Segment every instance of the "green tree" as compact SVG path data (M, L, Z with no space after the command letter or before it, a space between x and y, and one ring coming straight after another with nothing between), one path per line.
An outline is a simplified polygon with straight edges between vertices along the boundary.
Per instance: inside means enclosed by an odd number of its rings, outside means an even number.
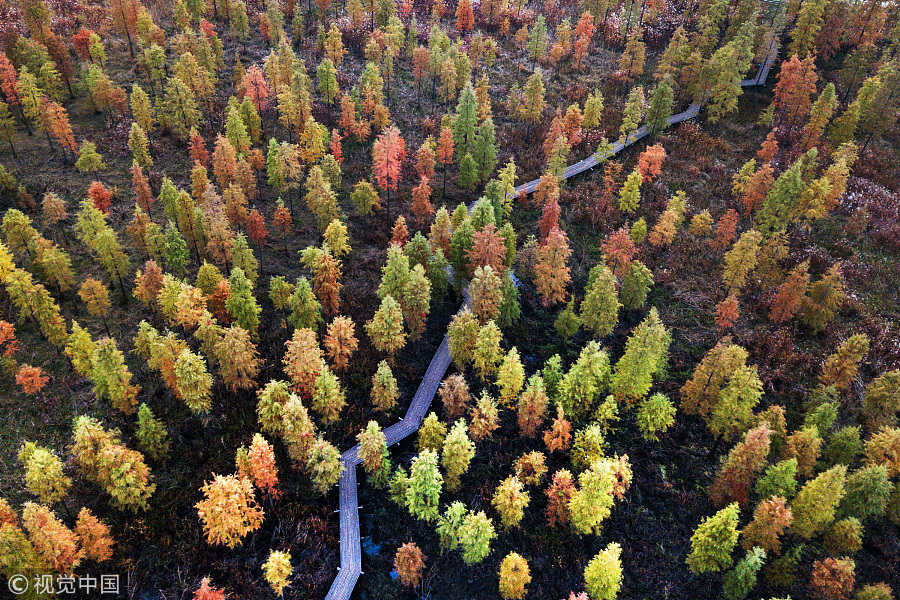
M255 336L258 329L261 310L253 293L251 282L245 275L243 269L236 267L232 270L228 280L229 288L229 295L225 305L228 312L237 324Z
M138 421L136 435L139 446L143 452L153 460L161 460L167 455L170 447L170 441L164 424L154 416L151 410L145 403L141 403L138 409Z
M610 334L618 321L618 312L621 305L616 292L616 281L612 272L605 264L601 263L593 267L590 272L584 300L581 305L580 319L582 324L598 337L603 337Z
M632 403L640 400L646 395L652 384L653 377L662 373L665 368L668 357L668 348L671 341L671 335L661 321L655 307L650 310L648 315L633 331L626 343L625 352L616 364L610 379L610 389L618 399L625 399Z
M491 541L497 536L491 519L487 517L483 511L476 513L470 511L463 520L457 531L457 536L462 552L462 558L466 564L471 565L481 562L490 552Z
M652 92L645 117L646 126L651 135L657 134L664 130L668 125L668 118L671 116L674 99L674 95L670 78L664 77L657 85Z
M460 484L460 477L468 470L471 460L475 454L475 446L468 435L468 430L464 419L459 419L450 429L449 433L444 439L441 454L441 463L446 473L446 482L448 490L452 491L458 489Z
M406 505L412 515L427 522L435 520L438 516L438 508L440 495L443 483L443 479L438 469L438 458L436 452L427 449L422 451L413 459L410 470L408 487L406 493Z
M836 465L805 484L791 504L794 519L790 530L804 539L809 539L814 535L823 531L835 518L835 512L845 492L846 466L842 465Z
M706 518L699 524L691 538L691 551L686 560L689 569L694 573L718 572L732 564L731 553L738 540L738 526L739 508L737 503L733 503L718 511L715 515Z
M617 542L609 543L606 548L595 555L585 568L584 573L585 585L592 600L615 600L622 582L621 547Z

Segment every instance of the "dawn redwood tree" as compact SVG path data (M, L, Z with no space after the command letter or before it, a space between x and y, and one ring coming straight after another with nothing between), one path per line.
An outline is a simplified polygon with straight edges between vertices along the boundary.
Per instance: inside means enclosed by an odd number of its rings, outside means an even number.
M380 361L376 370L372 377L372 382L371 399L375 410L382 412L388 412L396 405L399 395L397 382L387 362L383 360Z
M571 252L566 234L558 228L553 228L538 249L538 260L535 266L536 286L543 306L551 306L565 301L567 295L566 288L571 279L570 272L567 262Z
M407 542L398 548L394 560L394 567L398 574L402 585L413 588L417 586L421 580L421 574L425 566L425 557L417 545L411 542Z
M730 452L722 464L709 490L709 495L714 505L722 506L731 502L736 502L741 506L746 505L749 500L750 489L755 479L765 466L770 447L771 432L767 424L764 423L758 427L747 432L742 442L738 443Z
M780 538L793 521L793 514L784 497L778 496L770 496L758 504L754 511L752 520L743 529L741 533L741 544L748 551L754 547L759 547L768 552L779 553L781 548Z
M462 553L463 561L468 565L478 564L490 553L490 545L496 534L492 521L482 510L476 513L470 511L464 518L457 531L457 536Z
M249 479L233 475L223 476L213 474L213 479L204 483L200 490L204 497L196 506L208 543L213 545L220 544L233 548L241 543L244 537L261 526L264 514L263 509L255 502L253 485Z
M606 548L595 555L587 565L584 570L585 585L592 600L614 600L618 593L623 577L620 557L621 553L621 547L618 543L612 542Z
M492 504L499 514L503 527L507 529L518 525L524 516L524 510L530 502L530 495L516 476L508 476L496 489L492 499Z
M373 482L379 487L387 483L391 469L387 446L383 432L376 421L369 421L366 427L356 436L359 443L359 457L367 474L373 478Z
M471 460L475 454L475 445L468 436L468 430L464 419L459 419L452 426L443 441L441 452L441 463L446 473L445 481L448 490L453 491L458 490L460 483L460 477L468 470Z
M691 550L686 560L689 569L694 573L718 572L732 565L731 553L738 540L738 526L739 509L737 503L733 503L718 511L715 515L705 518L694 531L691 540Z
M845 390L856 376L861 361L868 352L870 346L868 337L864 334L857 334L848 338L839 345L834 353L826 358L819 376L819 381L826 386L833 386L839 390Z
M366 331L377 349L388 354L392 357L406 342L407 334L404 328L403 315L400 305L392 296L386 295L371 319L365 325Z
M611 270L605 264L599 264L591 269L584 299L581 305L579 318L584 326L593 332L596 337L601 338L611 333L618 321L618 310L623 305L619 302L616 290L616 280Z
M442 382L438 392L440 396L445 413L450 421L463 415L469 407L471 401L471 397L468 386L463 376L459 374L454 374L449 376Z
M501 597L505 600L518 600L525 597L527 590L527 586L531 581L530 569L526 560L519 554L511 551L501 562L499 573L499 588Z
M435 520L438 515L439 499L443 484L443 478L438 469L438 457L436 451L425 449L413 458L410 470L408 487L405 498L407 508L414 517L430 522Z
M406 155L405 142L396 126L391 126L384 130L378 137L374 143L372 149L373 175L380 189L387 192L388 211L386 215L390 223L390 215L389 208L391 191L396 190L401 176L401 168Z

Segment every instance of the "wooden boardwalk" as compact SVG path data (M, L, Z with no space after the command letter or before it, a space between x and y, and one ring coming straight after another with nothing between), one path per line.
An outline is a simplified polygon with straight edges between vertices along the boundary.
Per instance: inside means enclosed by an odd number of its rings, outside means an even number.
M358 506L356 467L361 461L358 455L359 446L355 445L341 454L343 469L339 483L340 493L339 508L341 565L325 600L349 600L361 572L361 548ZM445 335L430 363L404 417L384 430L387 445L392 446L417 431L427 412L451 361L449 353L448 339ZM769 56L759 68L755 78L741 81L741 87L764 85L777 54L771 51ZM593 153L588 157L567 167L564 172L564 178L570 178L604 162ZM667 121L670 126L698 116L701 106L694 102L684 111L669 117ZM647 127L642 127L627 137L627 143L617 142L612 146L612 156L648 135ZM515 188L516 194L533 192L540 180L533 180ZM460 311L469 305L467 290Z

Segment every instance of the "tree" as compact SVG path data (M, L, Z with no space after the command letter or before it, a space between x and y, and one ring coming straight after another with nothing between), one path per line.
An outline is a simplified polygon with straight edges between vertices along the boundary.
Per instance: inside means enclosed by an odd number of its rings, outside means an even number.
M355 326L352 320L348 317L338 316L329 324L326 335L324 339L324 345L327 352L336 371L343 371L347 367L350 358L357 349L358 342L355 336Z
M540 121L543 116L545 107L544 92L544 88L541 71L538 69L529 77L523 89L524 97L524 107L523 114L524 118L529 124L529 128Z
M583 534L597 533L602 526L602 522L608 517L615 499L623 497L631 481L631 470L626 456L609 459L602 459L595 461L578 476L578 487L571 497L568 506L571 522L578 533Z
M826 358L819 376L820 383L825 386L833 386L839 390L846 389L856 376L860 362L869 350L869 338L864 334L857 334L850 337L841 343L833 354Z
M447 433L446 425L438 419L436 413L430 412L423 421L419 429L417 443L417 447L420 451L426 449L432 450L438 452L441 448Z
M30 502L25 502L22 513L22 525L29 535L29 539L39 558L35 563L44 565L51 570L64 573L71 572L81 562L81 555L78 545L76 535L62 523L48 507Z
M86 478L96 483L111 496L113 505L119 508L135 511L139 509L146 510L148 501L156 487L141 453L128 449L120 442L118 430L105 431L98 421L86 416L77 416L73 423L73 444L71 450L74 461Z
M715 505L720 506L736 501L740 506L746 505L749 500L750 489L755 479L765 466L770 447L771 432L767 424L763 424L747 432L743 440L732 449L720 467L715 479L709 491L710 498Z
M744 558L736 564L734 568L727 572L723 578L723 594L727 600L742 600L747 597L756 584L757 578L757 573L762 567L765 561L766 553L763 549L757 547L749 550Z
M659 433L665 432L675 421L676 408L665 394L657 393L639 403L636 416L636 421L645 440L659 441Z
M333 104L338 98L340 91L336 77L337 71L334 64L331 59L326 57L319 64L317 68L318 90L323 97L326 104Z
M791 54L805 58L814 51L817 37L824 23L823 16L825 9L825 3L818 0L804 0L800 6L798 11L795 25L791 32L791 42L788 49Z
M497 536L491 519L487 517L483 511L476 513L470 511L463 520L457 531L458 542L462 550L462 557L465 563L469 565L480 563L490 552L490 543Z
M258 506L253 495L253 486L250 480L232 475L224 476L213 474L213 479L204 483L200 490L205 498L195 505L197 509L208 543L225 545L230 548L237 546L247 534L258 529L261 525L264 514L262 508Z
M234 319L235 323L255 336L259 325L259 316L261 310L253 294L251 281L244 275L244 270L239 267L234 267L228 280L229 296L226 305L229 315Z
M759 249L763 234L751 229L743 233L738 240L724 256L724 261L723 281L730 291L739 291L745 284L749 275L757 265Z
M307 466L315 488L321 495L327 493L328 489L337 484L344 469L340 453L335 446L320 436L309 446L307 457Z
M499 573L499 588L501 597L505 600L517 600L525 597L527 585L531 582L530 570L527 562L520 554L511 551L501 562Z
M289 578L293 571L291 564L291 556L289 552L271 550L267 559L262 566L265 578L274 592L280 596L283 596L283 589L289 585Z
M571 253L568 243L568 237L558 228L553 228L538 250L538 261L535 266L536 284L541 301L544 306L552 306L565 300L566 294L566 287L570 280L569 268L566 263Z
M366 324L366 331L376 348L391 355L404 346L406 342L406 334L403 324L403 315L399 304L392 296L386 295L382 300L379 308Z
M388 201L390 201L390 190L396 190L401 176L402 163L406 156L405 143L397 127L391 126L383 131L374 142L372 151L373 171L376 182L381 189L388 192Z
M805 261L792 269L784 281L779 287L770 307L770 319L776 323L782 323L793 317L800 309L802 301L805 295L809 284L808 261Z
M469 464L475 453L475 445L469 438L466 424L463 419L459 419L450 429L449 433L444 439L441 454L441 463L446 473L446 482L448 490L458 490L460 476L468 470Z
M754 547L758 547L767 552L779 553L781 546L780 537L793 520L793 513L786 503L786 498L779 496L771 496L759 503L754 511L752 521L741 531L743 547L749 551Z
M492 504L500 515L502 525L506 528L517 526L524 515L524 510L530 502L530 494L524 490L521 481L514 475L506 478L496 489L492 499Z
M738 503L733 503L718 511L715 515L705 518L698 526L691 537L691 551L686 560L689 569L694 573L718 572L732 565L731 553L738 540L738 532L737 528L739 513Z
M585 584L592 600L615 600L622 582L621 549L619 543L609 543L606 548L594 556L585 568L584 573Z
M656 135L668 127L668 119L671 115L674 100L674 96L671 79L665 76L657 85L652 92L646 112L645 117L645 121L647 128L651 135Z
M103 562L112 557L112 548L115 542L110 535L108 527L101 521L86 507L82 507L78 514L74 531L78 537L82 552L85 557L98 563Z
M359 447L358 453L364 468L378 487L382 487L387 481L391 470L389 456L384 434L376 421L369 421L366 427L357 436Z
M618 311L621 306L616 293L615 278L609 268L601 264L592 268L589 277L588 287L586 288L584 300L581 305L580 314L581 323L590 330L598 337L603 337L611 333L618 321Z
M668 356L668 348L671 341L671 335L659 318L655 307L650 310L648 315L633 331L626 343L625 352L616 364L610 380L610 389L617 398L626 399L633 403L643 398L652 386L652 378L664 369Z
M106 169L106 165L103 161L102 156L97 152L95 143L85 140L83 140L75 166L80 172L93 172Z
M292 338L286 342L287 349L283 358L284 369L293 383L295 391L307 399L312 398L318 377L325 367L316 338L315 332L307 328L299 328L294 330Z
M484 390L481 396L477 402L470 410L470 414L471 422L469 430L472 438L477 442L486 438L495 430L499 427L498 410L495 400Z
M248 389L253 386L254 380L260 369L260 361L256 346L252 342L248 331L237 325L233 325L224 330L222 337L214 345L213 350L215 361L219 366L219 374L232 391L239 389Z
M815 534L823 531L835 519L835 511L844 493L844 488L846 477L846 465L836 465L805 484L791 504L794 519L790 530L804 539L809 539Z
M64 475L62 462L50 449L37 445L33 442L26 441L20 448L16 457L25 469L25 484L28 491L38 497L43 504L51 505L62 500L65 496L72 483L71 479Z
M497 162L497 147L495 139L495 130L493 120L488 116L478 127L475 137L472 149L472 156L478 168L478 179L483 181L488 179L495 169Z
M394 560L394 568L399 575L401 583L405 586L415 588L421 580L421 573L425 566L425 557L417 545L411 542L407 542L398 548Z
M900 474L900 428L894 427L884 427L866 441L865 450L865 465L883 465L886 469L889 476L894 477Z
M145 453L153 460L159 460L165 457L168 453L170 445L167 432L163 423L155 417L150 409L145 403L141 403L138 412L138 426L136 434L140 448Z
M158 115L160 123L165 127L180 137L187 139L190 134L191 129L198 128L201 114L196 102L194 92L178 76L168 78L165 89L165 93L159 104Z
M534 63L539 59L544 59L548 48L547 29L545 19L543 14L539 14L529 32L526 48L528 55L532 60L532 68L534 68Z
M470 0L461 0L458 4L456 12L456 28L461 33L472 30L474 23L474 16Z
M645 103L645 99L643 87L639 85L632 88L627 97L625 105L623 109L623 119L619 131L620 137L626 145L629 143L629 136L637 129L641 122Z
M786 122L789 127L793 127L797 121L805 120L810 110L812 96L815 92L818 77L815 71L815 65L812 56L801 61L795 53L790 59L782 62L774 92L773 106L782 121Z
M436 452L427 449L421 451L412 461L409 478L409 482L406 494L406 505L412 515L429 523L438 517L439 498L442 488L443 478L438 469L438 460Z
M397 399L399 395L397 387L397 382L391 371L386 361L382 360L379 363L376 371L372 378L371 400L376 410L383 412L389 412L396 404Z
M810 285L806 294L801 301L800 318L803 323L815 332L821 331L834 317L845 300L842 276L839 263L835 263L820 279Z
M854 587L855 579L854 571L855 567L854 561L848 558L836 559L829 557L822 560L814 561L810 578L811 588L822 598L829 600L844 600L849 597Z

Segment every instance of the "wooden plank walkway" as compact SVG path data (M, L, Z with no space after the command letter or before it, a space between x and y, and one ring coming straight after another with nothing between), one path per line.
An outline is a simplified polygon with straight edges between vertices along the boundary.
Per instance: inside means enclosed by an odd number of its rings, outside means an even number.
M339 509L341 566L325 600L349 600L361 572L361 550L356 471L356 466L361 462L358 454L359 446L355 445L341 454L343 469L339 483L340 493ZM387 445L392 446L417 431L427 412L450 363L448 340L446 334L430 363L404 417L384 430ZM778 54L772 51L760 67L755 77L741 82L742 88L763 85ZM600 164L602 160L593 154L588 157L567 167L564 172L564 178L571 178ZM647 127L641 127L629 136L626 142L616 142L612 147L612 156L648 135ZM698 116L701 105L693 103L686 110L668 118L667 122L670 126ZM540 180L533 180L515 188L516 194L533 192ZM468 306L469 300L467 289L460 311Z

